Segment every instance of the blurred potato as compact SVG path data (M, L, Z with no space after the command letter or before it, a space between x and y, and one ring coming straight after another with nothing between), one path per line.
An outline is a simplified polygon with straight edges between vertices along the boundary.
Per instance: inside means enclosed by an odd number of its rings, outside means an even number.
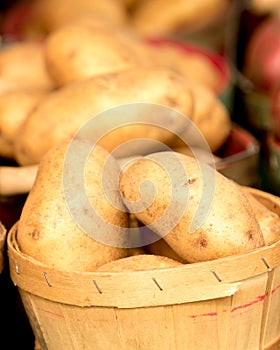
M80 1L72 0L35 0L31 2L31 10L28 16L28 19L22 28L23 36L28 38L43 37L56 30L62 26L82 17L90 15L100 18L102 18L109 28L111 25L112 27L125 25L127 20L125 11L123 5L117 1L113 0L78 0Z
M14 156L14 150L12 142L4 138L0 135L0 156L5 158L13 160Z
M164 44L153 47L151 44L150 50L151 49L153 60L152 62L156 65L161 65L173 69L191 82L200 83L204 85L214 92L214 93L219 94L221 85L221 74L218 70L216 66L210 61L208 57L200 53L194 53L196 52L189 53L171 44Z
M122 143L142 137L146 139L164 142L175 136L168 131L158 127L156 123L160 120L167 126L175 127L178 119L170 117L170 109L165 110L165 116L160 108L160 115L155 111L154 103L177 110L186 115L190 115L193 105L192 95L189 86L175 73L166 69L146 69L138 68L115 74L100 76L69 84L49 94L25 120L18 135L16 147L16 158L19 163L24 165L38 163L43 155L47 151L54 145L68 137L72 136L83 126L90 121L84 130L84 136L92 139L101 133L102 138L97 142L111 152ZM121 108L110 114L108 118L103 117L98 119L98 123L94 123L93 119L97 114L123 104L131 104L131 112L125 114ZM129 154L141 150L137 143L136 149L126 146L123 150ZM146 153L150 148L149 140L143 147ZM147 102L140 111L140 104L135 105L131 103ZM117 123L118 128L113 129L108 135L106 133ZM139 118L140 113L143 124L135 123ZM183 121L178 121L178 129Z
M54 84L46 69L44 54L44 43L37 41L23 41L19 42L14 42L7 45L0 51L0 77L1 81L9 81L8 86L15 82L19 87L26 88L35 88L45 90L49 90L53 88Z
M15 159L15 154L14 147L15 141L22 123L30 112L34 109L37 104L47 95L47 91L36 90L30 89L32 90L16 90L0 94L0 132L3 142L6 141L6 144L10 146L9 158ZM0 147L0 156L7 157L7 150L5 150L5 147Z
M178 0L171 2L167 0L144 0L137 2L137 5L134 9L131 22L133 27L140 33L147 36L153 36L170 35L182 31L190 33L205 27L224 16L229 6L230 2L229 0L208 0L192 1Z
M104 117L98 119L98 123L90 122L84 132L86 137L92 139L98 135L102 136L97 142L111 152L126 142L133 141L139 138L145 138L145 145L137 143L121 149L124 153L119 152L118 157L147 153L160 146L148 140L154 140L169 145L174 138L176 132L181 132L189 120L193 121L193 128L201 129L196 140L196 134L187 133L186 137L190 138L193 143L200 143L203 137L208 141L211 148L217 148L223 143L231 127L230 117L220 101L205 88L195 88L175 72L166 68L151 69L139 67L114 74L105 74L95 77L71 83L49 94L25 120L18 135L16 146L16 159L22 165L38 163L45 152L54 145L68 137L72 136L86 123L99 113L124 104L131 104L131 110L129 114L122 113L121 107L110 114L111 121ZM187 118L180 119L176 113L174 118L169 112L174 110ZM153 105L163 106L159 112ZM116 118L119 127L112 130L112 125L116 125ZM158 127L159 122L164 125L165 129ZM142 124L134 122L139 121L140 112ZM139 103L147 103L145 104L141 109ZM110 134L103 133L111 129ZM188 127L186 132L192 131Z
M50 75L59 87L74 81L98 75L119 72L136 66L138 63L137 57L126 42L124 37L110 31L102 29L98 29L90 23L83 21L84 22L75 23L64 26L50 34L46 39L45 60L47 69Z

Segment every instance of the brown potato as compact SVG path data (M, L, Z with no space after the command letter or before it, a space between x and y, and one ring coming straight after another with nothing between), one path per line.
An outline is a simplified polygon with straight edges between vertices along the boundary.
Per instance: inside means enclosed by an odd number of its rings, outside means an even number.
M14 150L13 143L0 135L0 155L5 158L11 159L11 161L14 157Z
M123 6L114 0L78 0L80 1L72 0L36 0L32 2L32 10L28 18L22 29L23 36L29 38L40 37L45 36L64 25L72 22L86 15L90 15L102 18L106 21L108 27L121 26L125 24L127 19Z
M145 146L134 143L134 149L131 145L124 150L124 155L119 153L117 157L124 157L136 154L145 154L156 150L159 145L148 141L153 140L170 145L175 133L185 127L184 118L170 118L170 109L177 111L193 121L196 129L201 131L197 139L194 133L186 133L186 137L194 145L200 143L202 139L209 143L209 147L214 149L220 146L224 141L231 128L231 123L229 115L221 103L205 88L195 88L174 72L165 68L151 69L141 67L114 74L105 75L71 83L53 92L30 114L23 124L18 137L16 148L16 159L22 165L38 163L44 153L54 145L68 137L72 136L98 113L119 105L143 102L152 104L144 111L132 107L131 115L122 114L121 118L116 114L120 121L120 127L114 130L100 139L99 143L110 152L123 143L141 137L147 140ZM88 132L88 137L93 137L98 131L111 129L107 119L104 119L104 125L99 121L97 126L90 122L91 128ZM164 111L169 115L155 114L154 104L170 107ZM129 125L139 119L138 113L140 113L142 124ZM157 127L158 121L164 124L166 129ZM174 132L169 132L170 128ZM112 123L116 122L115 118Z
M122 71L138 65L138 61L134 51L130 49L123 36L120 36L116 33L93 26L88 22L80 22L63 26L49 35L46 40L45 60L48 71L58 86L64 85L74 81L102 74L112 73Z
M69 144L65 142L51 149L44 157L39 166L36 179L23 208L18 225L18 241L21 251L44 263L62 270L93 271L99 266L111 261L127 256L127 250L124 246L125 233L128 226L128 217L118 192L113 189L114 179L118 177L119 168L116 162L110 157L110 162L106 168L104 167L109 155L105 150L98 146L91 150L92 146L88 141L75 140L71 142L74 151L70 160L70 166L65 166L66 154ZM83 152L90 152L85 165L81 162ZM76 177L79 169L85 174L79 181ZM82 195L84 187L88 204L84 201Z
M198 128L201 134L205 139L208 144L210 149L213 153L217 152L224 143L230 134L232 126L230 118L225 106L219 101L213 92L201 84L196 83L192 83L191 88L194 100L194 109L191 120ZM196 140L192 140L191 130L186 130L186 134L182 134L186 140L190 140L189 142L192 146L201 147L201 140L199 139L197 144Z
M206 56L199 52L189 52L185 51L181 48L176 46L176 42L173 44L168 42L161 44L146 44L146 50L150 50L150 58L149 62L157 65L170 68L177 72L191 82L199 83L207 87L216 94L220 94L221 82L221 73L213 62Z
M125 168L120 179L120 189L128 209L142 222L163 238L167 243L180 257L189 262L194 262L210 260L251 251L264 245L264 240L261 230L246 196L237 184L223 176L214 169L203 163L198 164L194 158L172 152L159 152L134 161L131 166Z
M38 163L43 155L54 145L73 135L84 125L100 112L119 105L135 102L144 102L152 104L141 116L143 123L157 123L158 118L164 118L163 114L155 116L153 104L158 104L174 109L186 115L190 115L193 102L190 89L181 78L175 73L166 69L153 69L139 68L116 74L105 75L69 84L49 94L33 113L30 113L23 124L17 139L16 152L17 161L22 165ZM164 142L175 136L153 125L139 125L128 125L114 130L102 138L99 143L109 151L113 150L122 143L139 137ZM138 119L139 108L132 107L131 115L116 116L120 121L120 125L130 124ZM101 130L109 130L108 119L104 119L104 125L100 122L97 126L91 122L88 133L88 138ZM132 152L141 151L138 146L134 149L126 147L124 156L130 156ZM166 127L169 127L170 116L166 119ZM172 120L172 127L176 126L176 124ZM148 151L151 146L147 141Z
M174 34L182 31L190 33L194 32L202 28L206 28L209 24L214 23L220 18L225 15L226 11L229 7L230 1L226 0L208 0L192 1L178 0L175 2L171 2L167 0L145 0L137 3L139 4L133 12L132 25L139 33L150 36L158 36Z
M279 240L280 238L280 217L274 212L270 210L266 207L251 194L246 192L249 202L251 205L255 214L255 216L259 224L263 234L264 240L266 245L269 245Z
M46 69L44 57L44 42L28 41L14 42L4 47L0 52L0 78L9 81L14 81L18 83L20 87L41 89L48 90L52 89L54 85L53 82Z
M119 259L103 265L98 268L97 271L104 272L109 272L132 271L149 270L158 269L162 269L176 267L183 265L179 262L166 257L149 254L142 254Z
M42 90L29 90L16 90L0 94L0 130L1 138L6 141L7 144L10 144L11 151L10 152L10 157L15 158L14 146L15 140L17 136L22 123L28 115L35 107L47 94L47 92ZM5 156L4 148L0 148L0 156Z

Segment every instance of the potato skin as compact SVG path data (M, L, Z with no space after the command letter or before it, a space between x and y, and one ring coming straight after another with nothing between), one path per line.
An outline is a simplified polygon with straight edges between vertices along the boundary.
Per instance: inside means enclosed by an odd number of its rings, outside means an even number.
M102 181L104 163L109 153L97 145L91 153L86 163L84 183L78 183L73 181L65 183L65 177L74 176L73 169L77 171L77 166L73 163L72 169L64 168L65 156L69 142L65 142L51 149L45 156L40 163L35 183L24 205L18 225L18 238L19 246L22 252L48 265L59 269L73 271L94 271L97 267L110 261L127 256L127 249L121 247L123 237L120 228L126 229L128 225L128 215L123 207L117 192L112 192L109 185L111 203L103 192ZM94 211L107 223L112 225L106 225L106 232L102 232L102 228L92 213L79 199L84 184L87 197ZM76 156L74 160L78 162L82 152L92 146L86 141L74 140L73 143L75 147ZM85 220L90 227L94 236L85 233L84 228L80 226L75 215L75 209L82 210ZM110 232L121 245L110 245L95 239L95 235L107 237ZM75 196L70 199L77 202L76 206L70 212L69 201L66 202L65 195L71 190L75 191ZM117 162L110 170L110 176L117 176L118 171Z
M120 179L120 190L125 200L125 204L131 212L135 212L136 217L146 225L150 226L156 233L162 236L167 243L180 257L189 262L197 262L210 260L251 251L264 245L264 239L258 223L244 193L236 184L205 164L199 164L209 171L208 176L213 176L215 180L215 192L209 189L202 195L203 186L209 186L203 181L201 169L193 158L185 155L169 152L160 152L134 161L131 166L126 167ZM191 227L192 221L199 207L203 209L207 214L193 232ZM174 155L184 170L186 174L179 174L178 167L173 166ZM174 206L171 212L165 213L171 202L171 197ZM150 186L143 186L151 182L157 191L152 193ZM209 195L213 196L210 207L207 201ZM162 230L166 227L171 228L166 234ZM178 211L183 208L183 214L178 217ZM164 218L164 226L160 223L159 218ZM172 188L174 192L176 197L172 198ZM188 194L187 200L184 193ZM161 165L165 164L165 170Z

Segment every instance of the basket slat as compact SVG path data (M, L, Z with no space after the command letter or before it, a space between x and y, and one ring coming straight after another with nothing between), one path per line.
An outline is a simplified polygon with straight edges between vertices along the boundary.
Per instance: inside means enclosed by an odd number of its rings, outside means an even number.
M273 344L279 338L280 334L280 266L278 266L269 274L270 280L268 285L267 296L267 302L266 309L264 313L265 316L263 324L263 343L262 345L264 348L269 346L269 344ZM275 310L279 310L279 313L275 312Z

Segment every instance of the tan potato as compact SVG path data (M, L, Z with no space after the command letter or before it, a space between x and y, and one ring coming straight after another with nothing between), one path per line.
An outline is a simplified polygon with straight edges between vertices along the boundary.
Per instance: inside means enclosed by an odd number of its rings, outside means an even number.
M19 87L43 89L48 90L52 89L54 85L53 82L46 69L44 57L44 43L37 41L23 41L19 42L14 42L4 47L0 52L0 78L9 81L14 81L18 83Z
M96 28L89 23L83 23L79 22L63 26L49 35L46 40L46 46L45 55L46 65L49 73L58 86L64 85L74 81L102 74L112 73L122 71L138 65L137 57L127 44L123 37L119 36L111 31Z
M131 271L149 270L158 269L163 269L181 266L182 264L179 262L166 257L149 254L142 254L128 257L113 261L109 263L103 265L98 268L97 271L104 272L110 272Z
M21 251L48 265L62 270L93 271L99 266L113 260L127 256L127 249L123 248L125 235L128 225L128 217L118 192L114 190L114 179L118 177L119 168L115 160L112 159L105 169L105 164L108 160L108 152L97 146L91 151L92 146L88 141L75 140L71 142L73 149L72 156L67 158L71 166L65 166L67 149L69 145L65 142L51 149L42 160L39 166L36 179L23 208L18 225L18 241ZM81 162L84 152L89 153L86 164ZM77 173L80 169L85 176L77 180ZM83 187L89 205L82 199Z
M246 192L249 202L251 205L255 214L255 216L259 224L263 234L264 240L266 245L269 245L279 240L280 238L280 217L274 212L270 210L266 207L251 194Z
M201 149L207 152L217 153L221 147L225 142L231 133L232 125L227 109L217 98L215 94L208 88L198 83L194 83L190 84L194 102L193 106L192 117L190 118L193 124L180 133L180 136L175 136L168 145L169 145L172 150L178 149L182 150L187 147L191 147L197 149Z
M180 32L183 28L185 32L192 33L202 28L206 28L209 24L214 23L223 16L225 15L230 3L228 0L208 0L192 1L178 0L174 2L171 2L167 0L144 0L139 2L133 13L132 22L132 26L140 33L147 36L155 36L168 35Z
M174 138L174 133L179 132L186 126L184 118L173 118L170 114L170 109L177 111L194 121L195 126L199 131L201 123L201 135L196 139L195 133L185 134L191 143L200 143L202 138L209 142L210 147L216 148L222 144L231 127L230 117L220 101L204 89L193 88L186 81L173 71L164 68L150 69L141 67L109 75L103 75L69 84L51 93L25 121L20 131L16 148L16 159L22 165L38 163L45 152L51 147L66 138L72 136L98 113L119 105L140 102L151 103L145 111L132 107L131 115L124 114L120 116L116 115L120 122L119 126L132 123L139 119L138 114L141 113L141 120L145 125L129 125L113 130L98 142L110 152L125 142L141 137L146 139L146 144L140 146L135 142L118 153L118 157L125 157L137 154L144 154L157 150L160 145L148 141L155 140L169 145ZM104 126L100 120L97 127L91 121L87 137L91 137L97 132L110 129L108 119L104 119ZM169 107L164 113L160 109L160 116L155 111L154 104ZM159 121L165 126L164 130L150 124L152 123L158 125ZM170 134L169 130L174 130ZM148 127L145 123L149 123Z
M214 169L203 163L198 164L192 157L172 152L159 152L134 161L131 166L125 168L120 179L120 189L126 205L130 212L134 213L138 219L162 237L167 243L180 257L189 262L194 262L210 260L251 251L264 245L263 235L246 196L237 184L223 176Z
M10 159L12 160L14 157L14 150L13 143L0 135L0 155L5 158Z
M6 143L11 145L10 157L15 158L14 146L15 140L17 136L21 125L27 116L35 107L47 94L47 92L42 90L29 90L16 90L0 94L0 130L1 138L6 141ZM4 149L0 147L0 156L5 156Z
M25 91L27 87L25 82L20 80L20 81L12 77L10 78L1 77L1 73L0 76L0 96L5 93L13 91L17 91L21 90Z
M217 152L224 143L230 134L232 126L231 120L225 106L220 102L212 91L200 84L196 83L191 83L194 102L194 110L192 116L192 122L196 125L208 144L210 149L213 153ZM192 146L201 147L200 139L198 144L195 140L193 142L189 141ZM185 139L191 139L191 135L189 135L189 131L187 130L184 136Z
M188 52L178 46L169 42L157 45L146 44L147 48L146 49L151 51L150 54L150 64L158 65L172 69L180 74L191 82L199 83L207 87L216 94L220 93L222 74L209 58L201 53L197 52Z
M166 106L187 115L191 113L193 101L190 89L181 78L175 73L166 69L149 69L139 68L112 75L105 75L69 84L49 94L33 113L29 114L21 128L17 141L16 150L17 159L20 164L30 164L38 163L45 152L54 145L68 137L73 136L83 125L97 114L103 111L118 105L135 102L144 102ZM137 125L133 124L113 130L109 135L102 138L99 143L108 150L112 151L120 144L138 137L165 142L175 136L153 125ZM167 129L171 123L173 128L177 122L170 118L170 108L166 119L161 112L160 116L155 114L153 104L142 111L141 120L145 123L156 123L161 118L162 123L166 123ZM131 115L120 115L116 114L120 121L120 126L131 123L138 120L139 107L132 107ZM104 119L104 126L100 120L97 127L91 120L87 137L91 138L98 130L110 130L108 119ZM123 156L130 156L132 152L142 151L137 144L134 149L130 147L125 147ZM151 145L146 142L144 151L150 150ZM181 126L180 121L177 129Z
M105 19L108 27L121 26L125 24L127 20L123 6L114 0L78 0L80 1L72 0L35 0L32 4L32 10L22 30L24 37L40 37L45 36L64 25L69 23L86 15L91 15Z

